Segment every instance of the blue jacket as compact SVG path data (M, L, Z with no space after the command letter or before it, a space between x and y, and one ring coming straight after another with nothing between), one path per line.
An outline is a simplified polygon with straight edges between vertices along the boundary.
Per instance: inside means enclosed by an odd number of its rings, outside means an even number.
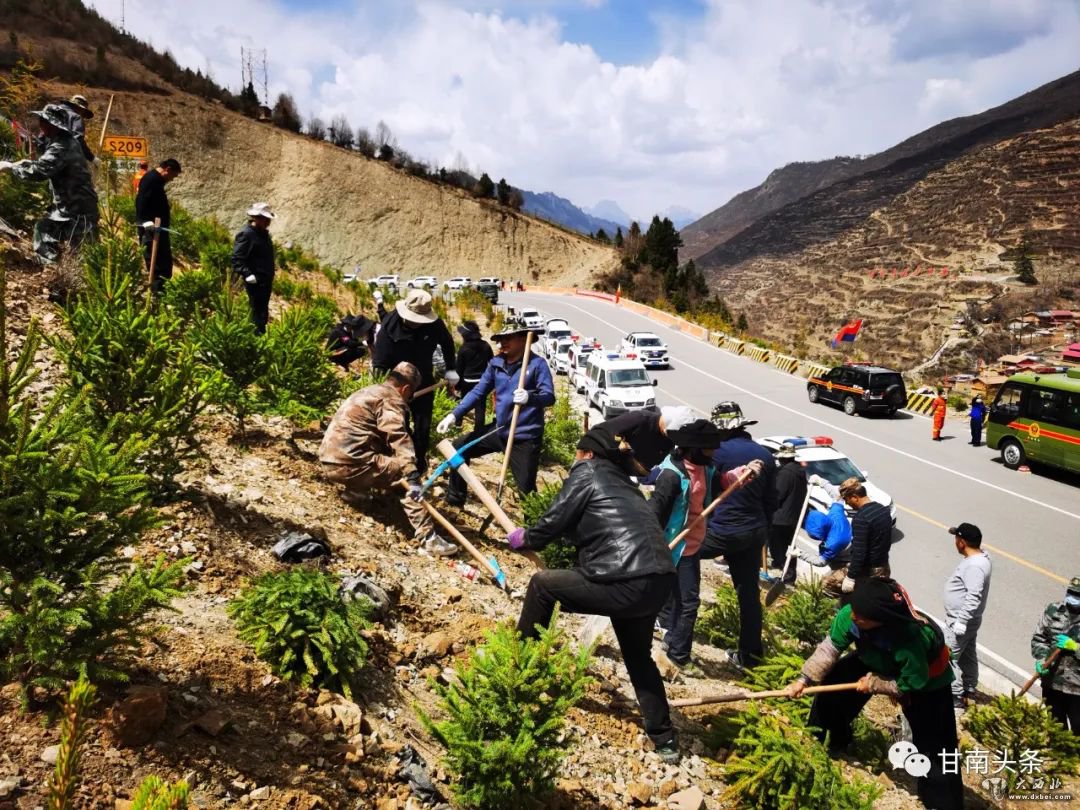
M805 529L811 538L820 542L819 551L821 559L826 563L844 556L850 545L852 537L852 531L842 503L834 502L826 514L813 509L809 510L804 523Z
M986 413L986 407L984 403L980 402L976 403L973 403L970 410L970 420L981 425L984 422Z
M708 532L723 536L744 533L761 528L768 529L776 506L775 478L777 470L775 460L767 449L753 440L745 430L737 430L731 438L723 441L713 457L713 464L721 475L756 459L762 460L765 468L763 474L744 487L735 491L715 509L709 520Z
M456 420L460 422L463 416L473 410L480 401L494 391L496 423L501 429L499 435L507 438L513 411L513 392L517 388L521 365L520 360L509 366L501 355L490 360L479 382L463 398L453 412ZM530 357L524 388L530 393L528 402L521 407L514 440L533 440L542 438L544 427L544 409L554 404L556 400L554 385L549 368L545 360L534 355Z

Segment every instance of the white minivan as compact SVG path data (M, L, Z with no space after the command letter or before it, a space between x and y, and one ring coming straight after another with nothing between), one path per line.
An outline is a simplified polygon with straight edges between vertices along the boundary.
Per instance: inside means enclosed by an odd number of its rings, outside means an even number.
M601 412L604 419L633 410L657 410L654 388L658 382L650 378L643 363L636 359L625 359L614 353L594 351L589 356L587 364L586 391L586 400Z
M584 338L572 344L568 351L568 358L569 370L568 374L570 383L577 393L582 394L586 393L588 372L587 363L589 355L595 351L602 350L602 345L593 338Z

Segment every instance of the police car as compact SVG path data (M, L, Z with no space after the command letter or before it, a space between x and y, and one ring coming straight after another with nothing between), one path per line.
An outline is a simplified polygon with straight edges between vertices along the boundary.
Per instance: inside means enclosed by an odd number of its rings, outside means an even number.
M852 476L862 482L870 499L887 507L894 526L896 521L896 506L890 495L868 480L867 474L863 471L847 456L835 448L830 437L771 436L756 440L774 454L785 444L794 446L796 454L796 461L803 464L808 477L815 474L837 486ZM831 497L821 486L813 485L809 487L811 507L826 513L833 502ZM854 511L845 505L845 511L850 519Z

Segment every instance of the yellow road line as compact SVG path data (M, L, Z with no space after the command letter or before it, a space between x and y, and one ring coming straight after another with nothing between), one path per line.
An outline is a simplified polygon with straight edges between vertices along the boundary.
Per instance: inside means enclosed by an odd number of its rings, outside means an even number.
M1067 585L1069 580L1025 559L990 544L984 542L981 547L1045 576L1061 584ZM926 522L947 531L949 527L942 523L907 507L897 504L897 508Z

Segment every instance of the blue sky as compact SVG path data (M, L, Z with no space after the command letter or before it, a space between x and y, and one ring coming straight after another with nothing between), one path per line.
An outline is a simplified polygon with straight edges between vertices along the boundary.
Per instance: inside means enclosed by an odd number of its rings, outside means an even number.
M182 4L127 0L128 29L234 89L239 85L239 46L268 49L271 93L291 92L305 116L345 116L355 128L387 123L401 148L436 165L469 167L533 191L553 191L585 207L610 198L639 219L677 204L706 213L789 162L879 151L947 118L980 112L1079 68L1080 4L1075 0L434 0L187 0ZM88 0L106 17L119 21L120 0Z

